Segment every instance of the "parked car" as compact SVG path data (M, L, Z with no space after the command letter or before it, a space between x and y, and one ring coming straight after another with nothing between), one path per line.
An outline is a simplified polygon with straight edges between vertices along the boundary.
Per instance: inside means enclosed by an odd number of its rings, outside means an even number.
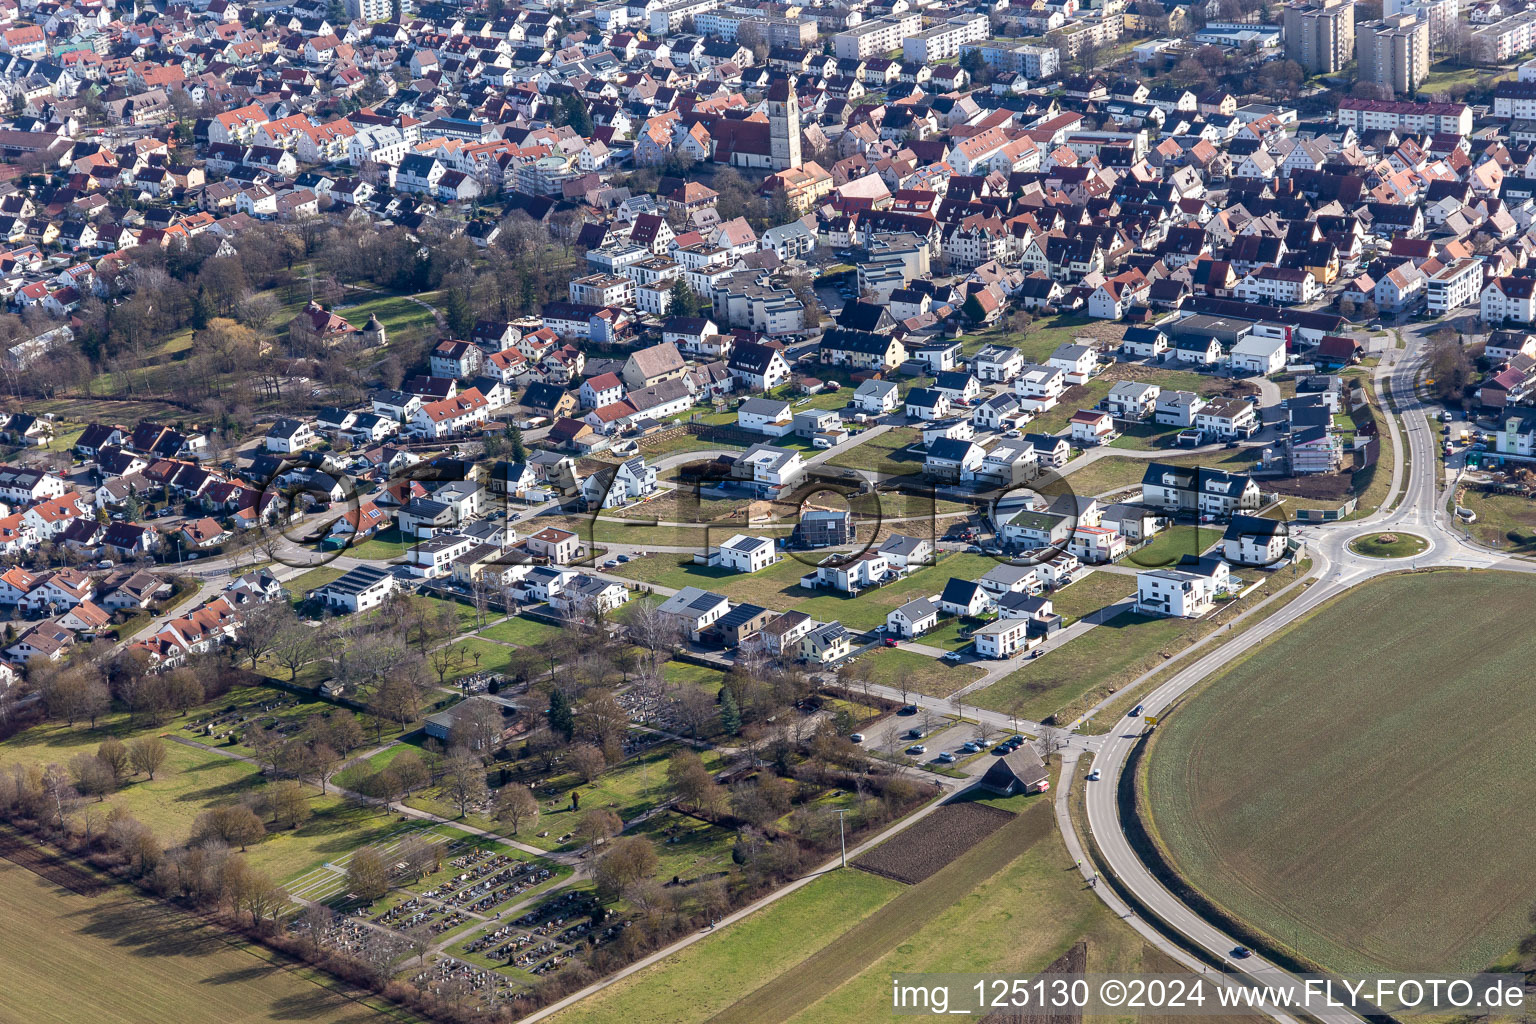
M922 744L916 744L908 748L906 752L910 755L921 755L926 753L926 746Z
M891 637L886 637L883 641L883 646L890 648L894 648L898 646L899 642L897 638Z
M943 752L937 756L936 760L941 763L950 764L956 761L955 755L949 752Z
M957 662L961 660L962 656L959 652L952 651L942 655L942 660L950 662Z
M858 744L863 743L864 737L862 733L854 733L849 736L849 740L853 743Z

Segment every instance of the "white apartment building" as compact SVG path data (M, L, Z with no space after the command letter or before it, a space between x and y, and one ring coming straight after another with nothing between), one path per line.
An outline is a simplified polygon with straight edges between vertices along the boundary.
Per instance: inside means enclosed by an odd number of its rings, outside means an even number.
M918 34L922 28L921 14L914 12L893 15L862 23L834 36L834 51L837 58L857 60L884 54L892 50L902 49L906 37ZM653 12L653 23L656 16Z
M1428 279L1427 294L1428 309L1431 314L1441 315L1478 301L1483 279L1483 265L1480 260L1464 259L1440 270Z
M1490 280L1481 292L1479 317L1485 322L1494 323L1504 322L1531 323L1536 319L1536 279L1524 278L1501 277Z
M1462 103L1419 103L1408 101L1386 101L1351 98L1345 98L1338 103L1337 122L1340 126L1352 127L1358 132L1387 130L1420 133L1444 133L1467 135L1472 131L1473 120L1471 108Z
M1137 595L1135 609L1139 614L1151 614L1187 618L1199 618L1210 612L1214 605L1215 585L1213 577L1175 570L1154 569L1137 573Z
M904 60L921 63L930 63L959 56L961 47L967 43L984 41L989 36L989 20L986 14L971 13L959 15L903 39L902 46Z

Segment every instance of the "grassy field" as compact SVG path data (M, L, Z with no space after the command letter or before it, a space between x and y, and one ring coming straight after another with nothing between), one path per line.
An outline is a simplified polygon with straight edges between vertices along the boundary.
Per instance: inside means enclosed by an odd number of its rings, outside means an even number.
M1061 397L1058 406L1039 415L1030 423L1029 430L1038 432L1055 434L1068 427L1073 415L1080 410L1091 410L1106 397L1114 383L1099 376L1085 384L1068 387Z
M1049 800L1028 797L986 801L1020 811L1019 816L930 878L906 890L867 917L819 955L765 985L715 1018L721 1024L749 1021L790 1021L796 1024L853 1024L888 1017L891 973L918 971L980 973L1040 970L1080 940L1088 944L1088 970L1134 970L1141 964L1142 941L1112 916L1082 884L1052 831Z
M1536 551L1536 501L1519 495L1484 492L1468 488L1461 493L1460 504L1476 513L1478 519L1469 528L1475 539L1485 544L1507 551L1522 553Z
M627 822L666 799L666 772L668 759L681 747L673 742L653 747L607 770L589 785L573 773L558 770L551 776L518 779L528 785L539 799L540 816L536 826L525 825L518 837L520 841L545 850L571 849L580 845L576 840L562 840L562 836L574 830L581 813L571 811L571 793L580 792L580 809L610 808ZM429 788L408 798L406 804L449 818L458 818L458 808L434 790ZM493 831L502 831L501 826L471 812L464 820L467 824ZM704 752L705 764L713 769L721 762L717 753Z
M96 730L48 722L24 731L0 744L0 764L66 765L75 754L94 752L101 741L111 735L125 741L142 735L166 735L166 763L152 781L141 775L107 798L150 826L166 846L184 842L197 815L212 806L231 803L267 784L256 765L210 750L171 741L170 737L190 737L178 718L161 727L133 728L125 714L119 713L103 718ZM388 823L373 808L355 805L333 793L321 794L318 788L306 785L312 817L297 830L272 832L246 851L251 864L282 879L370 840ZM245 748L233 745L231 752L245 752Z
M527 618L513 617L486 627L478 632L480 636L521 646L532 646L558 636L561 631L558 627Z
M971 704L1039 721L1094 687L1116 682L1122 685L1144 672L1163 656L1179 649L1199 624L1190 620L1149 617L1126 611L1047 653L993 684L970 695Z
M1398 558L1411 557L1420 553L1427 549L1428 543L1425 539L1413 534L1398 532L1370 534L1350 542L1351 549L1366 556L1378 558Z
M1174 565L1185 555L1198 555L1221 540L1223 529L1219 526L1175 525L1155 537L1151 542L1125 556L1122 564L1139 569L1164 568Z
M396 527L390 528L362 541L353 544L346 549L346 554L357 558L379 560L390 560L402 558L413 542L402 535Z
M94 899L71 894L7 862L0 861L0 913L8 923L0 940L0 960L10 981L0 993L0 1019L47 1024L71 1024L87 1020L104 1024L138 1024L147 1020L178 1021L216 1020L228 1024L308 1020L339 1024L382 1024L416 1019L373 1002L356 1000L345 987L314 972L275 960L271 953L233 938L165 905L130 897L122 889Z
M1239 599L1218 602L1216 612L1200 620L1153 618L1126 611L1028 663L1011 674L972 695L975 705L1038 720L1053 714L1062 722L1072 721L1091 706L1114 693L1298 578L1289 570L1268 574L1253 574L1259 586ZM1108 709L1083 728L1092 731L1113 712ZM1304 576L1310 563L1303 562L1298 571ZM1067 597L1079 584L1074 584L1062 594ZM1274 614L1274 604L1260 615ZM1298 592L1293 591L1284 601L1293 600Z
M1529 913L1536 891L1523 858L1536 820L1536 757L1528 740L1536 720L1527 685L1536 643L1528 627L1530 582L1515 574L1443 572L1395 576L1363 585L1221 675L1167 718L1147 759L1146 792L1158 794L1152 805L1153 825L1175 864L1195 886L1242 919L1334 970L1474 970L1494 961L1533 931ZM1444 629L1447 608L1476 628Z
M871 666L871 680L878 685L897 686L904 677L911 690L931 696L945 696L981 677L985 671L976 665L953 665L920 653L881 647L863 656ZM928 637L922 637L916 642L927 643Z
M1063 616L1067 624L1135 593L1136 585L1134 577L1110 572L1091 572L1062 589L1048 594L1055 612Z
M308 570L288 580L284 584L295 603L303 602L306 592L326 585L341 577L347 571L329 564Z
M823 949L905 888L899 883L855 869L830 872L738 924L702 940L659 963L626 978L551 1018L552 1024L605 1024L614 1020L633 1024L700 1024L767 979L781 974Z
M898 427L864 441L829 460L829 465L872 471L892 476L913 475L922 471L922 456L908 453L896 454L911 445L921 442L922 434L919 428Z

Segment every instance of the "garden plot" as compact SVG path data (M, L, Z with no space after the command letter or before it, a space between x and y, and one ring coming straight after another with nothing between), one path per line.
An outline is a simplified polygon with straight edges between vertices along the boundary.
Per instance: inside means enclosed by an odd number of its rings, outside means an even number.
M1012 812L980 803L966 802L945 804L897 836L883 843L854 861L856 867L892 879L914 885L936 873L1015 817Z

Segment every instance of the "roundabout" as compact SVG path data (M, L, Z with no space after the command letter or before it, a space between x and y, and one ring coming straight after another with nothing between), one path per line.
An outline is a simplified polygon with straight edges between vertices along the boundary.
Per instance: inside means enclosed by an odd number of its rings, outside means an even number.
M1349 549L1359 555L1371 558L1386 559L1412 557L1423 553L1431 547L1430 542L1425 538L1414 534L1397 531L1363 534L1349 541Z

